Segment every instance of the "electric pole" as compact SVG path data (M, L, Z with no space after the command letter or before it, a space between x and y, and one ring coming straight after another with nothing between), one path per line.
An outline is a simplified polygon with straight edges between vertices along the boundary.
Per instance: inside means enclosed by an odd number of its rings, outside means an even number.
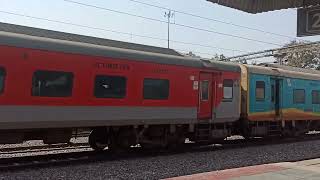
M167 31L168 39L168 48L170 48L170 20L174 15L174 14L170 9L167 13L166 11L164 17L167 18L168 32Z

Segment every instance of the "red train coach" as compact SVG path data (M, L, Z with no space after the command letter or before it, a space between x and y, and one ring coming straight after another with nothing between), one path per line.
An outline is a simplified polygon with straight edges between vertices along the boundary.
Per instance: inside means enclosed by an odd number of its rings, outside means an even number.
M214 139L222 139L231 134L233 123L239 119L240 113L240 68L236 65L219 62L212 62L185 57L172 50L70 34L32 28L7 24L0 24L0 143L18 143L32 139L41 139L48 144L69 142L73 131L78 128L88 128L92 130L89 139L90 146L99 151L107 146L111 148L125 148L138 143L144 146L167 146L173 144L183 143L186 138L196 141L208 141Z

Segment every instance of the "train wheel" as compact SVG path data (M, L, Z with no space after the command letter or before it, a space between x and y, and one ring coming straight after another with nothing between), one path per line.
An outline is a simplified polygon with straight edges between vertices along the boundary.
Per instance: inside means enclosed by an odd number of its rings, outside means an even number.
M95 129L93 130L92 130L89 136L89 143L90 147L96 151L103 151L108 145L108 138L107 131L104 129Z

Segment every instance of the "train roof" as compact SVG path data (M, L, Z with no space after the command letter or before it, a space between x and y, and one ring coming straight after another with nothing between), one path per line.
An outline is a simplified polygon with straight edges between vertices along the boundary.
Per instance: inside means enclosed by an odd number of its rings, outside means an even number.
M263 66L268 67L278 68L290 71L300 72L314 74L320 74L320 71L318 70L311 69L301 68L289 66L276 64L272 64L262 63L264 64L260 64L259 66Z
M178 65L191 67L216 69L230 71L241 71L237 69L233 63L208 62L204 60L197 58L186 57L171 49L124 42L98 38L67 33L48 30L4 23L0 23L0 45L19 47L60 52L85 55L97 56L113 58L124 59L147 62L172 65Z
M241 69L239 64L238 63L230 62L218 61L214 61L210 60L202 59L203 63L206 68L213 68L219 70L223 70L227 69L231 71L240 72L241 72Z
M262 74L264 74L274 76L286 77L298 79L318 80L320 80L320 75L319 73L315 74L314 73L310 73L295 71L294 72L292 68L287 68L281 67L283 68L275 67L270 67L251 65L246 65L247 68L249 73Z
M165 54L169 55L182 56L181 54L176 51L172 49L145 45L133 43L119 41L88 36L62 32L43 29L18 25L3 23L0 22L0 31L9 32L18 34L31 35L29 36L43 37L53 39L57 39L69 41L86 43L91 44L106 46L122 48L123 49L127 49L141 51L157 53Z

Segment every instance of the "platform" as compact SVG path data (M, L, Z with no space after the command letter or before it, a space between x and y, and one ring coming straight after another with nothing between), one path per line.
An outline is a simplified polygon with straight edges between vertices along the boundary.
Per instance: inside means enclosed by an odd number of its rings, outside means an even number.
M315 159L296 162L287 162L271 164L267 164L240 168L223 170L191 175L171 178L166 180L271 180L269 179L276 180L320 180L320 157L319 159Z

